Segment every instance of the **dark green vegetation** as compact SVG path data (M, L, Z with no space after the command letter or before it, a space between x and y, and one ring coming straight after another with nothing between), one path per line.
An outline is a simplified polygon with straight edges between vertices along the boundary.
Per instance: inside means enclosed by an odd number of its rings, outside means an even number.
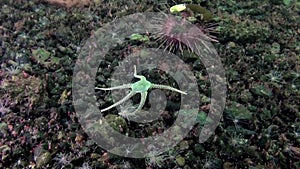
M150 1L106 1L85 7L66 8L49 4L36 0L30 1L0 0L0 35L1 45L0 50L1 62L0 77L1 81L0 96L0 168L29 168L35 166L41 168L73 168L77 167L88 168L200 168L300 168L300 35L300 7L293 1L272 0L268 1L255 0L248 2L213 0L215 1L186 1L186 3L199 3L215 16L214 22L218 23L218 43L214 43L226 69L226 75L228 83L227 103L223 118L214 135L204 144L197 143L199 128L195 127L186 139L170 151L160 156L146 159L127 159L107 153L93 142L82 129L72 105L71 89L72 81L72 71L79 49L94 31L116 18L137 12L150 11L168 11L168 6L175 5L173 1L165 2L157 0ZM198 58L183 52L183 60L190 65L199 81L198 85L201 95L201 108L198 121L202 123L209 108L209 83L205 69ZM110 53L106 62L99 65L104 72L96 78L98 82L103 84L113 70L107 66L116 66L121 59L140 46L154 44L153 37L147 38L142 36L147 39L139 42L129 38L127 44ZM159 123L142 130L146 135L158 132L171 124L175 117L171 112L177 107L176 97L170 96L171 100L162 114L162 119ZM111 121L116 130L130 131L138 127L119 116L115 111L105 117ZM157 72L144 72L150 75L148 79L157 84L166 83L167 75L159 77ZM111 105L109 94L97 93L101 105ZM140 136L144 133L131 133Z

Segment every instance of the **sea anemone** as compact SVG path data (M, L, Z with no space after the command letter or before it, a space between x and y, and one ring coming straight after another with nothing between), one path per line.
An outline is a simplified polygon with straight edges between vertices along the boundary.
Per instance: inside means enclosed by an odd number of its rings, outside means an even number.
M271 70L270 73L269 73L266 75L269 81L272 82L280 83L282 80L282 76L283 78L282 73L283 72L274 71L276 70Z
M60 153L53 159L58 162L58 164L62 166L62 167L69 166L71 163L72 158L72 154L68 153Z

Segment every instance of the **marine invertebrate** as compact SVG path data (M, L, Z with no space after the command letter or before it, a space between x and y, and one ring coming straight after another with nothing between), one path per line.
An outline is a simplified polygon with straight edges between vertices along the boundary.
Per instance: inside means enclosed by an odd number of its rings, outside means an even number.
M96 87L95 89L105 90L109 90L122 89L131 88L131 92L122 99L119 101L108 107L101 110L101 112L102 112L106 111L123 103L128 100L136 94L139 93L141 94L141 100L139 105L137 108L132 114L134 114L139 111L141 110L145 103L147 97L148 91L148 90L153 88L160 89L164 89L169 90L183 94L187 94L187 93L172 87L164 85L154 84L153 84L149 81L143 76L141 75L137 75L136 68L135 64L134 67L134 77L139 78L140 80L134 83L130 84L124 84L124 85L107 88L102 88Z
M4 69L9 73L7 74L14 75L15 75L19 73L20 71L20 67L16 65L13 65Z
M182 53L185 48L193 52L196 50L198 50L203 47L209 49L208 44L210 42L217 42L217 38L211 34L215 29L215 25L207 25L203 20L209 21L211 18L211 14L208 15L206 9L198 5L190 4L186 5L182 4L178 4L170 8L171 13L177 13L181 12L183 16L179 17L171 17L167 16L163 18L157 18L158 23L159 27L155 28L157 31L153 33L158 36L157 41L161 43L158 48L165 46L165 50L174 51L172 52L179 51ZM200 8L206 11L201 11L202 20L197 18L199 12L199 8Z
M84 162L81 167L77 168L80 169L92 169L92 168L89 164L88 162Z
M58 156L53 159L54 160L59 162L57 163L63 167L67 166L71 164L72 156L72 154L68 153L60 153L56 155Z
M269 81L277 83L281 82L282 78L282 73L274 70L272 70L266 75L269 80Z
M159 155L155 156L147 156L149 157L145 158L145 162L147 166L154 167L156 167L161 168L164 164L165 162L168 158L168 156L164 155Z
M221 160L214 156L210 157L209 155L205 160L205 161L202 168L205 169L216 169L221 168Z
M244 145L248 143L248 140L244 138L245 137L241 134L236 133L233 133L229 134L229 139L228 141L229 145L235 148L238 148L236 147L240 146Z

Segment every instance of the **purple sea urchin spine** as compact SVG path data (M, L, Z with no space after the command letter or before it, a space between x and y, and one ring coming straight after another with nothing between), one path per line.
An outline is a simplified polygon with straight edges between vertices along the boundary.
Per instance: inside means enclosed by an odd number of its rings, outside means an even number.
M168 50L174 52L178 50L182 53L184 49L185 49L189 50L193 52L196 50L204 50L199 48L202 48L209 49L207 43L210 43L212 41L216 42L217 41L215 36L208 36L205 32L207 33L211 30L207 29L204 33L204 28L200 30L200 25L194 25L184 18L168 17L165 19L158 19L158 22L159 20L161 26L157 28L157 32L154 34L158 36L157 40L160 44L158 48L164 47L165 50ZM201 44L201 46L198 45Z

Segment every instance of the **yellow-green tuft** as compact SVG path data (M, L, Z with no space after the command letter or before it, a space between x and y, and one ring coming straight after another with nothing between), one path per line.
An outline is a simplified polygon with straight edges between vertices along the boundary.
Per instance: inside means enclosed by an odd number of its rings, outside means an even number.
M170 11L171 13L180 12L186 9L186 5L184 4L179 4L172 6L170 9Z

